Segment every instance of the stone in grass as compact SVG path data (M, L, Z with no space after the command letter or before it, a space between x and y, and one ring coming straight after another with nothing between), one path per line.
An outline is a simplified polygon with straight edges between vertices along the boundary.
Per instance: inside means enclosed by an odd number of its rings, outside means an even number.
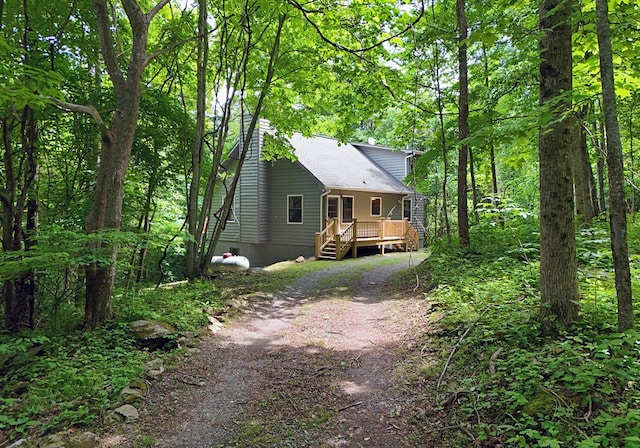
M100 447L100 441L97 435L88 431L84 431L82 432L74 433L70 434L66 432L59 432L48 437L38 444L38 448L96 448Z
M162 348L166 345L174 340L176 331L171 325L165 322L149 320L139 320L130 322L129 326L132 331L137 342L141 346L147 348L150 350L156 350Z
M156 358L145 364L144 371L144 375L147 379L154 380L158 378L165 370L162 359Z
M128 387L124 387L126 388L122 389L119 395L121 401L126 404L130 404L144 400L145 394L141 390L134 388Z
M114 412L124 417L126 421L133 421L139 419L139 413L137 409L133 406L129 404L125 404L115 409Z
M97 435L88 431L77 433L72 435L68 438L66 448L96 448L100 446L100 441Z

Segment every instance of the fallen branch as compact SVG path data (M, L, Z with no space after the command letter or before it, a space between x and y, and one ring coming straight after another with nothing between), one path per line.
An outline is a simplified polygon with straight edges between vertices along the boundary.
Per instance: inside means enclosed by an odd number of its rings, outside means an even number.
M343 407L339 409L338 408L338 412L342 412L343 411L360 405L363 404L363 401L358 401L360 402L356 402Z
M488 368L490 376L494 376L496 373L496 367L495 365L498 358L502 350L502 346L494 352L490 358Z
M437 382L436 386L436 390L438 390L443 379L454 355L459 347L461 346L462 342L467 335L471 330L490 309L497 305L493 304L485 308L475 321L469 326L461 336L449 355L442 372Z
M299 410L295 403L288 397L284 395L280 390L279 392L280 396L286 401L288 401L296 412L299 412Z
M350 368L353 367L354 364L358 366L361 365L360 359L362 355L363 354L360 354L356 357L351 359L350 362L349 366Z

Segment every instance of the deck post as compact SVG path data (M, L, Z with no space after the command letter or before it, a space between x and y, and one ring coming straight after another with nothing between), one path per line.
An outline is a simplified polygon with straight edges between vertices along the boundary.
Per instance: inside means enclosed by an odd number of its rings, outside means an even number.
M316 232L315 251L315 257L317 261L320 258L321 250L320 248L322 243L322 232Z
M354 218L353 223L353 239L352 246L353 258L357 258L357 242L358 238L357 227L357 218Z

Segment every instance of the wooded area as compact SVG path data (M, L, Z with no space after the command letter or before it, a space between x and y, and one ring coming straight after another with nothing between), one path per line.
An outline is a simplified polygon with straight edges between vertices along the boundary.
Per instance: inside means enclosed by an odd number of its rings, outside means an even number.
M232 205L233 186L221 211L210 210L224 155L245 129L238 128L244 114L267 118L282 135L295 131L327 133L346 140L368 140L423 152L412 181L428 198L425 222L431 240L451 236L451 225L457 225L461 247L469 246L469 226L478 220L478 209L514 204L540 214L541 248L541 319L551 316L563 326L577 318L577 291L574 240L574 209L581 223L609 210L620 305L621 329L633 327L625 213L635 211L634 109L637 96L637 56L632 47L639 11L632 1L616 1L610 13L606 4L549 1L489 4L457 1L455 13L443 3L360 2L322 7L292 1L281 3L137 2L78 1L68 6L3 0L0 4L2 68L3 287L5 328L11 332L34 327L37 310L55 310L71 297L75 307L84 296L84 327L93 329L109 320L112 288L201 276ZM270 157L287 157L287 146L275 144ZM457 176L449 176L451 152L457 150ZM451 223L451 204L456 203L456 222Z
M268 158L293 158L284 137L294 132L330 135L345 141L369 141L421 153L409 182L426 197L424 223L428 245L446 241L459 245L462 257L473 256L485 225L504 229L508 216L535 216L537 225L534 251L539 258L539 306L536 317L542 335L558 336L580 318L583 281L576 238L599 224L607 228L607 269L614 272L618 332L634 329L632 290L634 253L629 251L627 218L635 220L638 199L636 139L640 93L640 53L636 46L640 30L640 7L635 0L494 0L419 1L363 0L348 2L161 0L75 0L71 2L0 0L0 119L2 126L0 181L2 252L0 256L4 333L15 336L26 330L62 333L103 327L112 320L114 294L134 295L141 288L172 281L202 278L228 217L241 165L258 118L267 118L278 132L268 147ZM227 176L235 176L220 210L212 210L212 197ZM229 173L221 164L237 141L241 160Z

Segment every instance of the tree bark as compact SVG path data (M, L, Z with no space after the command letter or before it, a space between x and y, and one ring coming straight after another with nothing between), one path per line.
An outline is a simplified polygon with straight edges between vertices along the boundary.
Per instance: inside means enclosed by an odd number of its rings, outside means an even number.
M458 136L460 144L458 155L457 184L457 191L458 195L457 204L459 244L463 247L468 247L470 243L469 234L468 202L467 191L467 173L468 157L470 149L468 144L464 141L468 138L468 117L469 113L468 98L468 79L467 56L467 26L464 0L456 0L456 8L458 28L458 54L459 76L459 104L458 127Z
M540 282L541 304L539 315L543 334L553 334L576 319L578 314L578 298L573 189L570 158L571 144L571 124L565 117L571 107L572 72L572 40L570 19L573 2L569 0L540 0L539 13L541 34L540 45L541 60L540 65L540 106L544 109L549 109L552 115L551 121L539 130L540 198Z
M624 188L624 173L622 147L617 112L615 93L613 61L608 14L608 5L607 0L596 0L597 33L600 59L600 68L606 136L607 162L609 185L609 212L611 245L613 257L618 307L618 331L622 332L634 328L634 321L627 237L626 206Z

